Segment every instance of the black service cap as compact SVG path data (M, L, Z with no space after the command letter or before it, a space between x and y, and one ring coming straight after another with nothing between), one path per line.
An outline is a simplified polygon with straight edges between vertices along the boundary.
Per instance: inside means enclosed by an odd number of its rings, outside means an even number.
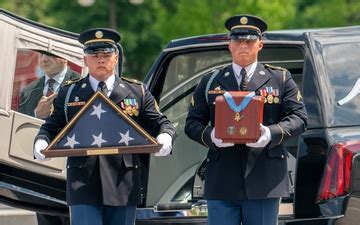
M87 30L81 33L78 38L79 42L83 44L84 46L84 52L87 54L93 54L99 52L103 52L107 53L111 52L115 52L117 48L117 44L120 40L121 38L120 34L116 31L112 29L104 28L97 28L93 29Z
M252 40L256 39L261 38L262 34L266 31L267 27L267 26L266 22L262 19L258 17L250 15L242 14L244 15L239 15L233 16L227 19L225 23L225 27L230 31L230 38L233 40Z

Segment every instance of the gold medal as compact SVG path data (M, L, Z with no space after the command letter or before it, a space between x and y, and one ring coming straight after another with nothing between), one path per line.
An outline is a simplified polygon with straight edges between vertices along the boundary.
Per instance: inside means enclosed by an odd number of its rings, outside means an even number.
M126 109L126 113L130 116L132 116L133 115L132 110L130 106L127 106Z
M134 107L133 106L132 111L133 115L137 116L138 114L138 110Z
M274 99L273 95L269 94L267 97L267 102L270 104L272 104Z
M239 122L242 118L243 117L238 111L237 113L236 111L234 120L237 122Z
M247 134L247 128L245 127L241 127L239 130L240 135L242 136Z
M274 101L275 104L279 103L279 98L278 97L274 97L273 101Z

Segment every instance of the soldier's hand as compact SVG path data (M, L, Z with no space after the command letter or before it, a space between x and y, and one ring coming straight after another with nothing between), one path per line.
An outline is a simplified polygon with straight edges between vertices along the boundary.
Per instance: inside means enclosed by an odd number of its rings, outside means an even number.
M42 154L42 152L48 145L47 141L43 139L40 139L36 140L36 141L34 145L33 153L35 158L40 161L45 161L50 159L44 157L46 156Z
M258 140L257 142L251 143L247 143L246 145L250 147L256 148L260 148L264 147L270 142L271 138L271 134L270 130L267 126L263 126L261 123L260 126L261 135Z
M172 137L167 133L161 133L161 134L157 136L157 142L160 144L162 144L162 148L158 151L160 152L155 153L155 156L165 156L169 155L172 149Z
M35 113L36 117L41 119L45 119L50 116L51 112L52 114L52 109L53 105L52 105L54 100L57 95L58 94L54 93L53 94L47 97L46 96L42 96L38 103L37 108L36 106Z
M215 135L215 128L213 128L213 130L211 132L211 139L216 146L220 148L229 147L234 146L234 143L227 142L223 142L223 140L221 139L216 138Z

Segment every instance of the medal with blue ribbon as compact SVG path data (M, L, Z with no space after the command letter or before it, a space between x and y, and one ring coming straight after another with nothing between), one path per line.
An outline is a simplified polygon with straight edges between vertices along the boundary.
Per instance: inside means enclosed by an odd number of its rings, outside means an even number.
M224 95L226 101L231 109L235 112L235 116L234 120L237 122L238 122L242 119L242 115L240 115L240 111L241 113L247 106L255 95L255 92L251 92L245 96L241 103L238 106L235 102L233 98L229 92L225 92Z

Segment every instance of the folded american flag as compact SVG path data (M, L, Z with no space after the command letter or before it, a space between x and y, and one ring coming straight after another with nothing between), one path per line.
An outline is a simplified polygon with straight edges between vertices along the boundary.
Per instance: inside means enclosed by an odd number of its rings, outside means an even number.
M139 153L148 153L157 151L160 147L154 138L152 137L135 122L129 117L107 97L98 91L83 107L69 123L56 137L50 144L48 148L43 152L47 157L70 156L88 155L95 154L113 154L122 153L121 149L123 149L123 153L128 153L132 150ZM92 153L91 150L97 150ZM63 155L59 150L62 150Z

